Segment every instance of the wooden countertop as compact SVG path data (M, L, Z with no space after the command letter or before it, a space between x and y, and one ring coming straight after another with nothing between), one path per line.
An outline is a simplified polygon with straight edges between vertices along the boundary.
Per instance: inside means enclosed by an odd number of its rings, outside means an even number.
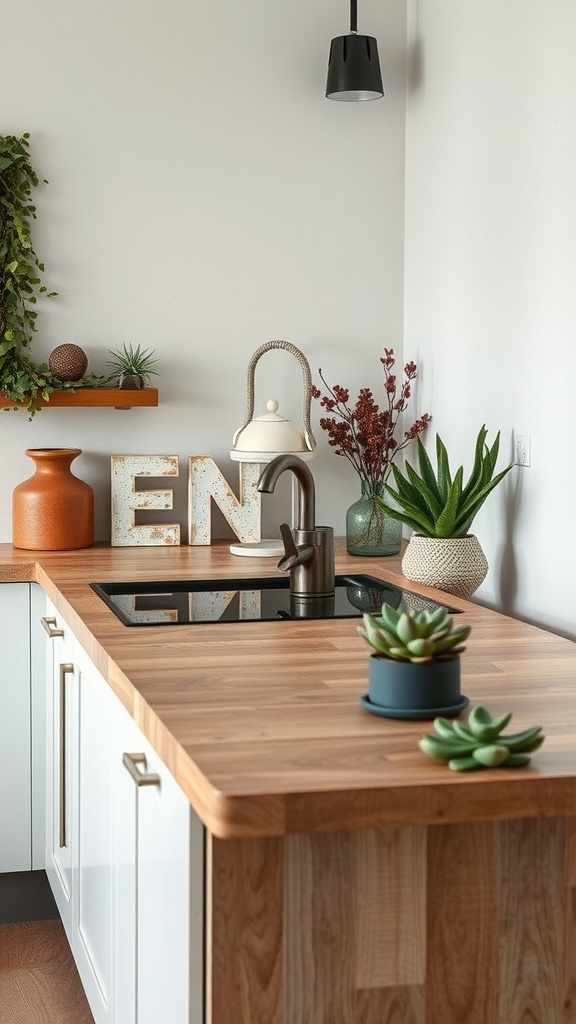
M235 577L276 575L276 559L233 557L224 542L205 547L111 548L106 545L71 552L28 552L0 544L0 582L39 581L111 686L174 775L208 829L221 838L338 831L385 826L576 815L576 645L571 641L451 596L449 602L463 611L462 619L473 627L462 661L462 689L473 703L486 704L494 714L513 710L513 731L535 724L542 724L547 739L526 770L501 769L459 774L423 755L416 739L431 726L427 723L380 719L362 710L358 698L367 690L367 647L357 634L358 619L125 628L88 585L96 581ZM347 557L342 541L337 542L337 572L365 572L393 582L401 579L400 556L372 560ZM407 588L446 601L446 595L408 583Z

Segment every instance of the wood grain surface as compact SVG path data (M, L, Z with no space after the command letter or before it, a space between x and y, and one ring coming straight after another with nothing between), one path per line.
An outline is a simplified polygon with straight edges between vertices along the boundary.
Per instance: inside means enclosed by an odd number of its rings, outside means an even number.
M223 543L206 548L114 549L102 546L75 552L19 553L6 544L0 548L0 580L37 580L177 779L207 827L206 1024L576 1024L576 649L573 642L473 604L450 598L473 628L462 663L463 692L497 713L512 709L514 729L541 723L547 738L528 769L458 774L422 755L416 743L426 724L378 719L363 711L358 701L366 686L368 652L354 620L190 625L134 629L123 627L89 587L90 581L268 575L276 571L269 559L235 560ZM337 571L363 571L400 584L399 559L350 560L338 544ZM426 595L444 599L441 593L418 587Z
M107 407L112 408L153 407L158 405L158 388L147 387L139 390L133 390L114 388L79 388L75 391L63 390L53 392L49 400L37 399L34 404L39 408L54 407ZM0 393L0 408L14 408L18 406Z
M173 773L207 827L220 838L324 832L409 825L576 815L576 647L571 641L458 598L448 598L473 628L462 661L462 688L472 702L486 704L495 714L512 709L514 730L540 723L547 738L528 769L457 774L420 752L416 741L429 724L376 718L363 710L358 701L366 689L368 648L357 633L356 619L125 628L88 585L93 581L238 577L245 575L276 575L275 559L233 557L221 542L205 547L119 548L97 545L89 549L66 552L22 552L0 544L0 580L37 579L110 684ZM337 571L362 571L401 584L400 557L352 560L337 543ZM445 601L446 594L410 584L410 588Z
M61 922L54 920L0 925L0 1020L4 1024L94 1024Z
M217 1024L441 1024L575 1024L574 889L574 820L537 819L520 821L420 827L257 840L212 840L208 854L215 883L210 900L216 924L208 939L210 1012L207 1021Z

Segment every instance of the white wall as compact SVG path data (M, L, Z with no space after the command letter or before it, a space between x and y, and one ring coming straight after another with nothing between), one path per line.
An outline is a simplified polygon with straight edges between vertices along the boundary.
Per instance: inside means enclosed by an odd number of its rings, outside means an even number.
M129 342L155 348L160 358L160 408L130 411L47 409L28 422L25 411L0 413L1 464L0 541L11 541L11 489L33 471L24 449L45 446L76 446L84 450L74 470L96 488L98 540L109 538L109 461L112 454L176 454L182 459L175 518L186 524L186 459L191 454L210 454L237 486L237 470L228 457L233 434L244 418L246 367L253 352L268 339L287 339L306 353L314 375L321 366L332 383L380 387L379 358L384 345L402 349L405 86L405 0L363 0L359 30L378 36L386 99L364 104L334 103L323 97L330 38L348 31L347 0L290 1L178 0L143 4L134 0L98 0L89 4L66 0L4 0L0 46L1 133L31 133L31 158L39 175L50 183L36 190L35 249L46 265L45 283L60 295L43 306L33 352L39 361L61 342L76 342L87 351L92 372L103 372L108 349ZM334 455L318 429L318 405L312 418L320 450L311 467L318 486L318 519L343 533L345 509L360 493L356 474ZM300 422L300 370L292 358L274 351L258 363L256 397L259 414L271 396L281 401L281 412ZM272 499L263 499L274 527L287 508L272 512Z
M405 349L426 362L422 403L434 413L433 425L448 445L456 465L469 464L474 440L481 423L502 431L503 464L512 457L512 430L532 435L532 466L515 470L491 497L473 525L492 568L476 599L576 637L573 584L576 573L576 546L572 532L576 494L572 416L576 370L576 286L576 65L574 58L576 7L567 0L410 0L406 197Z
M96 487L98 539L109 537L109 457L117 453L179 454L175 518L186 524L186 458L193 453L211 454L234 484L237 470L228 458L232 435L244 418L246 366L253 351L272 337L291 341L334 383L379 388L379 355L386 344L421 364L421 386L411 408L430 411L457 464L468 461L479 424L502 430L505 462L514 429L532 435L532 467L518 471L490 499L474 524L492 568L477 598L574 636L571 583L576 567L576 546L569 540L574 502L570 416L575 365L576 292L573 285L576 240L576 68L572 55L576 10L568 0L410 0L409 70L405 177L405 6L403 0L362 0L359 29L378 36L386 99L368 104L335 104L323 98L329 40L347 29L347 3L321 0L317 4L218 0L206 5L170 0L160 6L117 0L88 5L65 0L5 0L0 45L1 133L30 132L33 165L50 182L36 191L35 247L59 296L44 305L33 350L39 360L64 340L84 346L94 372L102 372L108 349L126 341L156 348L160 358L160 408L137 411L48 409L29 423L23 411L0 413L0 541L11 541L11 489L32 472L27 447L71 445L84 449L75 470ZM343 533L345 509L358 494L355 473L329 450L312 414L320 452L311 466L318 486L318 519ZM296 363L277 351L259 362L256 406L275 396L286 414L300 421L300 377ZM286 511L287 493L263 501L271 528ZM404 181L407 191L404 265Z

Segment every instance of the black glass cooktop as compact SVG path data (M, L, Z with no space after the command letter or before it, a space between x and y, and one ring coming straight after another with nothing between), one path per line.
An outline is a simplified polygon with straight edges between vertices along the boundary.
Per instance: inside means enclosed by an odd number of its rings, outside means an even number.
M199 580L93 583L91 587L126 626L152 626L202 623L360 617L365 612L378 613L384 601L394 607L414 610L439 608L437 602L364 574L337 575L334 595L327 598L294 598L289 592L289 577ZM458 610L445 605L452 614Z

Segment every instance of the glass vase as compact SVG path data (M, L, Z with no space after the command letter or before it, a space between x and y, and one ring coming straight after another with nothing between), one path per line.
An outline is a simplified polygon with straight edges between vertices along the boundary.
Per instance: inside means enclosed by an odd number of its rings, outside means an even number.
M402 531L402 524L385 513L375 501L376 496L384 497L385 484L361 481L361 497L348 510L346 516L346 541L348 553L352 555L373 557L388 556L399 553L401 547Z

